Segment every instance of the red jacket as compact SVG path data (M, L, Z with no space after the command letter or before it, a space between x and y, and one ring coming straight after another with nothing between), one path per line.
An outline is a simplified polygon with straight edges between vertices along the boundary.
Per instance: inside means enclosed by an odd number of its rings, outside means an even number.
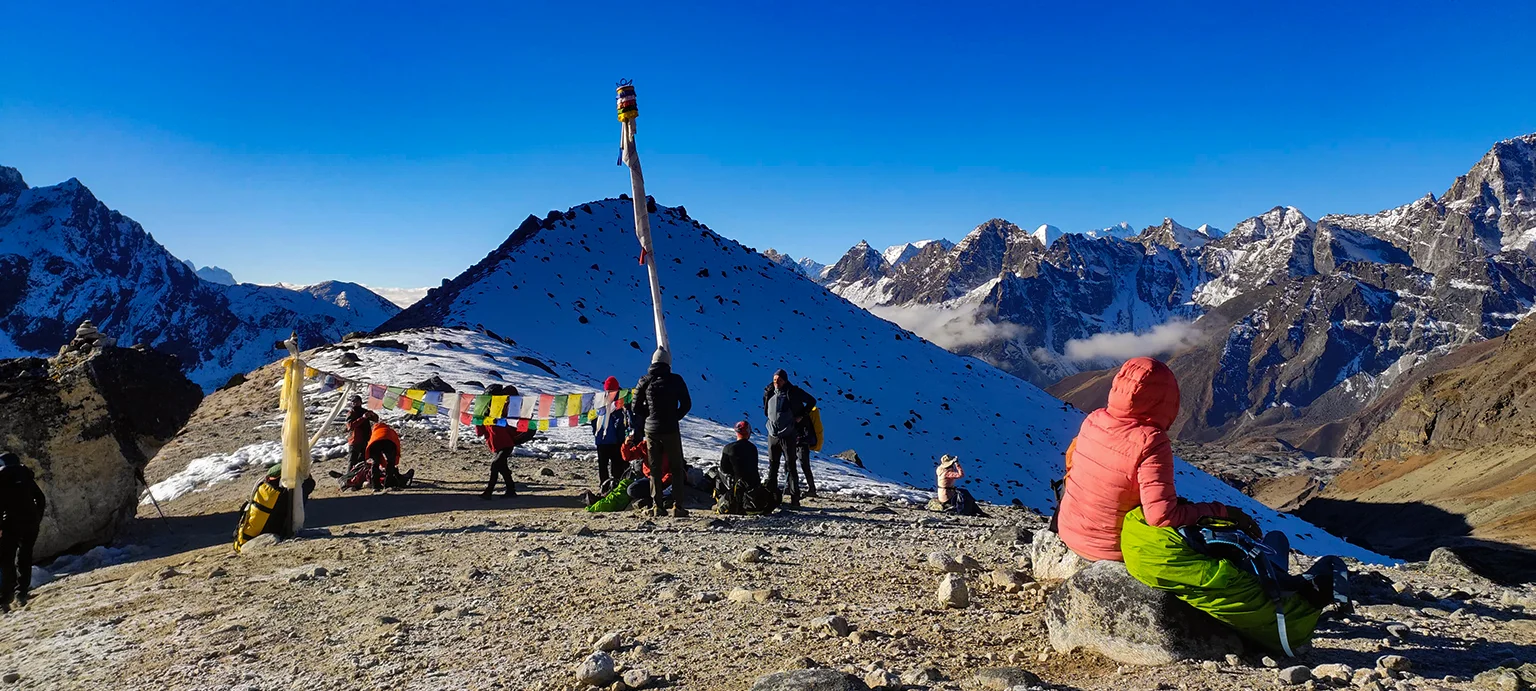
M1181 503L1174 488L1174 463L1167 430L1178 415L1180 395L1176 377L1164 363L1144 357L1126 361L1113 381L1107 407L1094 411L1085 419L1068 455L1065 488L1057 518L1061 540L1076 553L1091 560L1123 560L1120 548L1121 524L1126 513L1141 505L1149 524L1156 526L1185 526L1207 516L1226 517L1225 507L1218 503Z
M353 446L363 443L371 439L371 426L379 421L379 417L372 411L364 409L358 411L349 412L349 419L346 425L348 432L348 443Z
M503 450L511 450L519 443L524 441L525 434L513 427L490 425L476 426L476 435L485 439L488 447L493 452L499 452Z

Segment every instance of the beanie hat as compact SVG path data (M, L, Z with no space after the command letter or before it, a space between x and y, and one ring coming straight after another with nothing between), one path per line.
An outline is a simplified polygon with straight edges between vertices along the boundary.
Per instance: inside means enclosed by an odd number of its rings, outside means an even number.
M752 431L752 427L748 421L743 420L735 424L735 429L737 433L750 435Z
M619 382L615 376L608 376L604 382L603 387L605 391L618 391L621 387Z
M788 382L789 378L786 370L782 369L775 370L774 376L781 378L786 382Z
M654 353L651 362L652 364L661 363L669 365L672 363L672 358L669 350L659 346Z

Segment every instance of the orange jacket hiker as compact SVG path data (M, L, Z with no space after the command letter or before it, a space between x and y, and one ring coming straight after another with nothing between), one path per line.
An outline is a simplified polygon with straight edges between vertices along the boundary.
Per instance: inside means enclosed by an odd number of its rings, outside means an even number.
M1059 537L1075 553L1092 560L1122 560L1120 545L1121 522L1128 511L1142 505L1148 524L1155 526L1188 526L1207 516L1226 517L1226 508L1218 503L1189 503L1180 501L1174 487L1174 462L1167 430L1178 416L1180 396L1176 377L1164 363L1143 356L1126 362L1114 379L1106 408L1097 409L1086 417L1071 448L1068 473L1058 515Z

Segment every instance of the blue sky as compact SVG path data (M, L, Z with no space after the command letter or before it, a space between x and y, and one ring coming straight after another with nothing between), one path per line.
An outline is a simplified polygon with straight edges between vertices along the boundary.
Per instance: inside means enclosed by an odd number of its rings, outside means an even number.
M957 238L988 217L1080 230L1127 221L1140 228L1168 217L1224 227L1283 203L1316 217L1332 212L1372 212L1442 191L1498 139L1536 131L1536 92L1528 84L1536 59L1515 27L1531 27L1536 3L1488 3L1450 12L1443 3L997 3L626 3L622 4L162 3L7 3L0 25L0 164L19 168L33 186L79 177L106 203L139 221L178 256L228 268L241 280L307 282L335 278L383 286L432 285L463 270L499 243L525 217L628 191L628 176L614 164L618 138L611 87L620 76L636 79L641 107L639 142L651 194L746 244L831 261L861 238L879 246L934 236Z

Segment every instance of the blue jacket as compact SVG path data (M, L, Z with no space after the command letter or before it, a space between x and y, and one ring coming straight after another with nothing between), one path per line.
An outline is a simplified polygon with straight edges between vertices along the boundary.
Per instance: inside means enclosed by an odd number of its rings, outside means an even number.
M619 410L611 411L605 416L600 415L594 418L591 424L594 432L595 443L599 445L614 444L622 444L628 436L628 410L621 408Z

